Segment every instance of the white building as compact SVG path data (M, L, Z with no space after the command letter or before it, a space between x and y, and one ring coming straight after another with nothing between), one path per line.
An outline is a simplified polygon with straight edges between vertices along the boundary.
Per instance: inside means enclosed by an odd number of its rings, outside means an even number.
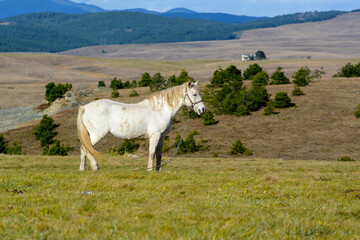
M242 54L242 56L241 60L244 61L250 61L254 59L254 55L252 54Z

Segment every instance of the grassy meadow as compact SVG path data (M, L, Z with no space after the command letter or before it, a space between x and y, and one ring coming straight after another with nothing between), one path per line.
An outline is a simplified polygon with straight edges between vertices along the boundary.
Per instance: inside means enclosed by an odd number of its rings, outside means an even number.
M164 167L162 172L145 172L147 161L143 158L118 157L110 156L105 160L99 162L100 169L96 172L87 171L83 172L78 171L79 156L61 157L35 156L14 156L0 155L0 239L244 239L358 239L360 234L360 162L315 161L243 158L189 158L177 157L173 163ZM81 194L89 190L93 194Z

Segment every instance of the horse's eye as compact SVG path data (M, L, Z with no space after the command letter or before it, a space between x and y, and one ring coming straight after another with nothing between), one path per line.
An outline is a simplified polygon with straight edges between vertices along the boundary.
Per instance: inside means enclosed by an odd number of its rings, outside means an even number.
M198 96L196 95L198 94L193 94L194 97Z

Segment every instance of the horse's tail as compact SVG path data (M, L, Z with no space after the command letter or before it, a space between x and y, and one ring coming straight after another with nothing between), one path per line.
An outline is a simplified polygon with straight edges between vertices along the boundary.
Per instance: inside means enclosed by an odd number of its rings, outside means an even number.
M89 152L93 157L100 158L100 159L103 158L103 154L100 152L94 149L94 148L91 142L90 136L82 120L82 117L85 110L85 108L84 106L80 106L79 108L77 120L77 130L78 136L82 145L83 145L87 152Z

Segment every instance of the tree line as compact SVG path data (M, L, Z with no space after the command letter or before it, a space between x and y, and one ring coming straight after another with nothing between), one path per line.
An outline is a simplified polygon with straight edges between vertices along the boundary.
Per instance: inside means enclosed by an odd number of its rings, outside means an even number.
M6 18L0 21L7 24L0 24L0 52L6 52L32 51L35 52L57 52L87 46L100 45L103 39L106 39L106 44L127 44L150 43L195 41L218 40L227 40L236 38L236 33L250 29L272 27L288 24L295 23L326 20L346 12L338 11L329 11L325 12L313 12L284 15L272 18L261 19L245 23L235 24L229 24L203 20L166 17L136 12L116 12L94 13L81 15L58 13L36 13Z

